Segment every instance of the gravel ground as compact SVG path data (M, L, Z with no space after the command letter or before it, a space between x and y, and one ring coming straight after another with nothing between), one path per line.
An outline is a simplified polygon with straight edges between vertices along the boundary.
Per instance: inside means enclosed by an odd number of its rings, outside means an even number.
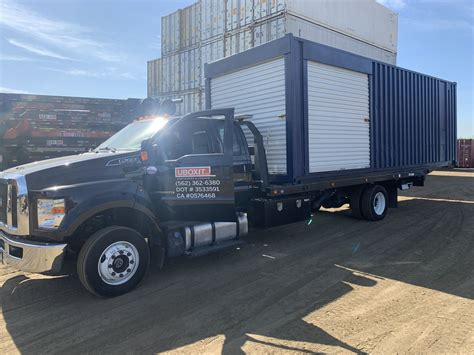
M239 248L196 259L178 259L161 271L153 270L134 292L115 299L97 299L85 291L74 274L58 277L24 274L0 265L0 353L80 353L138 352L143 353L169 352L210 353L272 352L375 353L471 353L474 345L474 171L437 171L428 177L426 187L412 189L399 198L399 208L391 210L384 221L376 223L352 219L347 208L325 210L315 215L311 221L264 231L254 231L246 238L248 243Z

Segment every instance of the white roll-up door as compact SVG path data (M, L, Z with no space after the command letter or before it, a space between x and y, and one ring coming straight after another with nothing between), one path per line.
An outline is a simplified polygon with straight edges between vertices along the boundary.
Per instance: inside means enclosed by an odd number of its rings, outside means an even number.
M284 59L280 58L221 76L211 80L211 102L212 108L229 108L234 107L236 114L248 114L253 115L252 121L263 136L270 174L287 174L286 127L285 78L285 68Z
M366 168L370 168L369 86L368 75L361 73L341 68L308 61L308 113L309 157L310 173L319 172Z

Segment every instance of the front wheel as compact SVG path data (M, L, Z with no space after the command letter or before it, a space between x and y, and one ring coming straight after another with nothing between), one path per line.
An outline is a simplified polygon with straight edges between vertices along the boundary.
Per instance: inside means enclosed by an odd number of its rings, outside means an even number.
M98 231L89 238L80 251L77 264L77 269L79 278L86 289L95 294L102 297L114 297L128 292L134 288L143 278L148 268L149 262L149 249L145 240L141 234L135 230L129 228L117 226L111 226Z

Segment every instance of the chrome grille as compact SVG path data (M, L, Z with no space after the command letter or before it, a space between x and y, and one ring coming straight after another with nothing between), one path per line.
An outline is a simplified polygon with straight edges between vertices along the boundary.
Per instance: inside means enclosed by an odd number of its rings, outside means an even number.
M26 184L26 180L24 176L20 174L0 173L0 229L7 233L15 235L29 235L29 212L28 208L22 208L23 205L27 206L28 193Z
M11 226L15 228L19 227L18 226L18 201L17 188L16 184L12 184L8 186L9 189L8 194L9 192L9 197L11 201L11 217L12 215L11 222Z
M7 181L3 180L0 180L0 222L2 223L6 223L7 221L7 204L8 186Z

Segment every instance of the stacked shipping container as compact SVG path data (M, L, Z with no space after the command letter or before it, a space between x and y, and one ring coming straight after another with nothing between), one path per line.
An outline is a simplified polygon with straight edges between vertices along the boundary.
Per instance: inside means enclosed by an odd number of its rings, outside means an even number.
M187 112L203 108L205 103L203 69L205 64L246 50L292 33L300 37L391 64L396 64L398 16L373 0L345 1L321 0L201 0L192 5L162 18L162 58L148 62L148 96L162 98L183 98L183 104L178 106L179 113L183 114Z
M140 100L136 99L120 100L70 97L9 94L0 94L0 169L24 163L55 157L80 153L95 147L122 128L137 116Z

